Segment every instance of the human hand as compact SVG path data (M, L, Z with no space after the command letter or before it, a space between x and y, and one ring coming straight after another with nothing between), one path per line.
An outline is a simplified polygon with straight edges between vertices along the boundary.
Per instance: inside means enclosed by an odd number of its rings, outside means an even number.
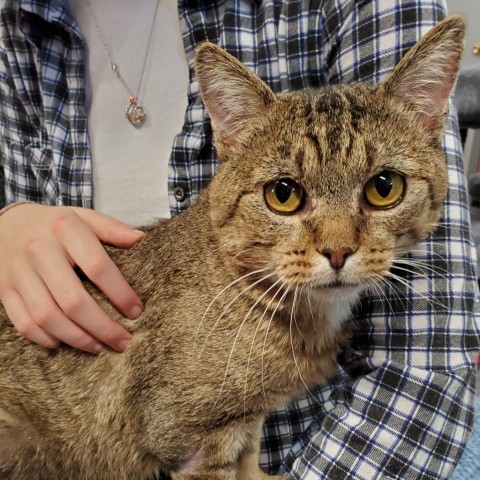
M141 301L103 248L101 241L117 247L127 248L137 242L144 234L112 218L89 209L74 207L63 207L23 204L6 211L0 218L0 299L10 320L24 337L47 348L56 348L63 342L76 348L93 353L99 353L105 343L117 351L124 351L132 336L108 315L88 293L74 270L76 264L122 313L131 318L138 318L143 308Z

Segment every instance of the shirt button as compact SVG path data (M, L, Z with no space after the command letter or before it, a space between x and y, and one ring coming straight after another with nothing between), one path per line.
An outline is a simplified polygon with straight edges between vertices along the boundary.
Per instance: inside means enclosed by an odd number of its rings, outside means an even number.
M183 187L177 186L174 190L174 197L177 202L182 202L184 201L186 197L186 193Z

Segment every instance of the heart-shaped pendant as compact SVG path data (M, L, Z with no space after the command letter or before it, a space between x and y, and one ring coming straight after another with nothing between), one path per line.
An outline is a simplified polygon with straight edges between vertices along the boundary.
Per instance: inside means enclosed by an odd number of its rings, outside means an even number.
M138 128L144 123L146 115L144 110L142 106L137 105L137 97L131 96L129 100L130 104L127 106L125 114L127 118L134 126Z

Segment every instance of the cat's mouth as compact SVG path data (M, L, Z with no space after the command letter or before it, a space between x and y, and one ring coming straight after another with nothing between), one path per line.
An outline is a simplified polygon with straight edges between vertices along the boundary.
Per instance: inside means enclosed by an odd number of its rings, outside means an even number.
M340 280L335 280L330 282L319 285L316 285L317 288L324 289L340 289L357 288L361 285L358 283L345 282Z
M318 290L342 290L357 289L360 287L364 286L364 283L346 281L338 279L336 279L326 282L314 282L310 285L314 288Z
M328 283L322 286L325 288L338 288L343 287L348 285L343 282L339 280L335 280L333 281ZM354 285L349 285L351 286L353 286Z
M327 282L314 282L311 286L316 290L319 295L323 296L328 295L326 296L334 295L336 299L338 294L347 296L351 293L355 293L367 288L367 284L364 282L354 282L343 280L338 279L334 279Z
M336 279L329 282L315 282L312 286L316 296L326 302L341 302L339 303L347 302L348 304L349 299L356 298L368 286L362 282L349 282Z

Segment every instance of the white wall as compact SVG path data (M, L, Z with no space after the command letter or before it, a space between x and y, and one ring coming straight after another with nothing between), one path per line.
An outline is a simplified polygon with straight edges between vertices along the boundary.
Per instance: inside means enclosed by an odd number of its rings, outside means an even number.
M467 36L467 43L463 62L465 66L475 65L480 65L480 55L475 55L472 50L475 43L480 44L480 0L447 0L447 4L449 13L460 13L464 15L468 23Z

